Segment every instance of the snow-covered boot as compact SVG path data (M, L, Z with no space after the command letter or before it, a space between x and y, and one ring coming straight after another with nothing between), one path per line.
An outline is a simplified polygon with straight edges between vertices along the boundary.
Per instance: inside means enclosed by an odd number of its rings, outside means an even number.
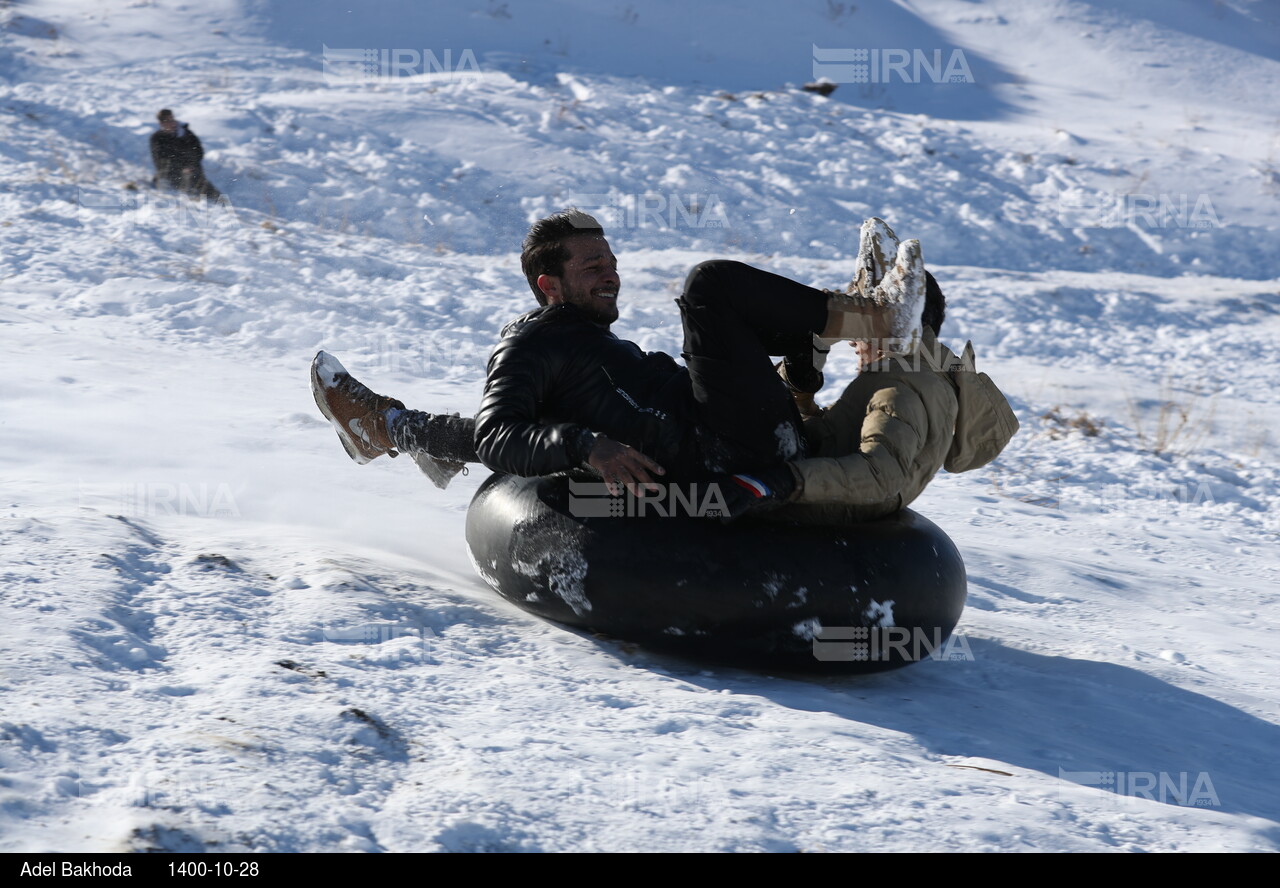
M398 400L376 394L352 377L335 357L320 350L313 361L311 369L312 390L317 406L334 427L347 454L358 464L364 464L381 455L398 456L387 430L386 411L391 408L404 409L404 404Z
M862 223L854 276L846 293L870 296L879 284L893 262L899 250L899 242L895 233L884 220L873 216Z
M889 330L886 346L890 351L909 352L921 340L923 333L922 315L925 306L927 281L919 241L912 239L903 242L898 249L895 264L887 273L876 289L877 299L889 307Z
M900 247L897 236L884 220L874 216L861 223L858 251L853 279L842 292L825 291L828 295L828 324L817 341L820 346L829 349L833 343L844 340L883 340L891 334L884 301L878 286L898 254Z

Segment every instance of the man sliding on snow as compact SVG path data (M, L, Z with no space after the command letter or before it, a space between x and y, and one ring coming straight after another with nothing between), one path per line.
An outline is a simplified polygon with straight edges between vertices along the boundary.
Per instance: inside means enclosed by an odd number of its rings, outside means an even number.
M786 462L805 455L800 412L769 356L781 354L791 379L819 376L812 364L817 353L840 340L891 341L907 348L921 339L926 283L918 241L907 241L897 247L891 268L860 269L848 293L818 290L738 262L720 260L699 264L688 276L679 304L683 323L685 368L663 353L648 353L611 333L620 286L616 260L597 220L574 209L537 221L524 241L521 264L540 307L507 324L489 362L485 391L475 420L409 410L398 400L376 395L349 375L335 358L321 351L312 364L312 385L318 406L334 426L347 453L359 463L404 450L441 486L466 462L478 460L495 471L536 476L590 465L615 494L625 487L638 494L661 477L683 480L719 478L754 504L779 503L794 497L801 478Z
M151 134L149 145L156 172L152 184L159 189L167 189L197 197L218 200L222 195L206 178L202 165L204 150L199 139L186 124L177 120L170 109L163 109L156 114L160 128Z

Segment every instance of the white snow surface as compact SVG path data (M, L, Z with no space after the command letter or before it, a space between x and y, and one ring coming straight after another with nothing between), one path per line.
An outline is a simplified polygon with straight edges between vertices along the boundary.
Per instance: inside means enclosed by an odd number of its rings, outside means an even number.
M0 7L0 851L448 851L1253 851L1280 847L1277 454L1280 316L1280 17L1273 2L1136 0L601 3L572 0L340 3L324 0L29 0ZM863 217L882 216L903 238L916 237L950 301L943 341L974 340L979 364L1009 393L1023 430L990 468L939 478L914 506L954 538L970 574L960 656L864 678L818 678L710 668L541 622L496 598L468 561L462 521L483 469L438 492L404 459L352 464L310 399L308 364L322 347L373 388L427 411L473 411L498 327L533 304L518 265L519 238L538 214L593 199L605 217L623 277L617 333L678 355L677 291L689 266L716 255L738 258L822 287L847 283ZM812 77L813 47L962 49L973 83L844 83L827 98L797 88ZM206 207L151 192L146 140L158 108L170 107L205 141L207 172L231 205ZM326 75L323 48L410 49L453 66L372 79ZM826 368L834 391L855 373L852 350L837 348ZM1088 207L1121 208L1099 228ZM1149 197L1167 205L1155 218L1138 212Z

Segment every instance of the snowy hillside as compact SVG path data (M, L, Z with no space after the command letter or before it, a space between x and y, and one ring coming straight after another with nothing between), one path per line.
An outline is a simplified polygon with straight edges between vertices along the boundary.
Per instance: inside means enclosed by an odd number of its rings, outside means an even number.
M0 851L643 850L1275 850L1280 844L1277 704L1280 259L1280 13L1266 1L1115 0L736 3L382 0L358 8L325 0L30 0L0 7L0 492ZM867 678L816 679L709 668L539 622L496 599L468 563L462 521L483 469L438 492L404 459L352 464L310 399L306 367L322 347L376 389L433 412L474 410L498 327L532 303L518 265L518 241L533 218L572 203L599 211L622 265L620 336L678 354L681 327L672 301L689 266L714 255L738 258L823 287L847 282L861 218L879 214L922 247L950 302L943 340L976 343L979 363L1009 393L1024 430L988 470L939 478L914 506L954 538L969 571L969 602L958 629L969 656ZM208 206L155 194L146 143L159 108L170 107L205 141L207 173L230 203ZM956 78L883 76L888 49L962 66ZM832 392L856 370L849 351L829 366ZM832 73L845 81L827 98L799 87Z

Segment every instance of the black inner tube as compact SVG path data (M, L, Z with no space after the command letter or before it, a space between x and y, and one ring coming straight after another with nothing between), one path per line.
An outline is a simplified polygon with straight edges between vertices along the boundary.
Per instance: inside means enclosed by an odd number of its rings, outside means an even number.
M715 519L683 516L611 517L569 488L572 480L596 480L570 475L525 478L498 474L487 479L475 494L467 515L466 539L478 573L504 598L538 617L692 657L735 665L818 672L872 672L950 656L948 641L961 613L967 591L964 564L956 547L936 525L909 509L881 521L841 526L798 525L745 519L727 525Z

